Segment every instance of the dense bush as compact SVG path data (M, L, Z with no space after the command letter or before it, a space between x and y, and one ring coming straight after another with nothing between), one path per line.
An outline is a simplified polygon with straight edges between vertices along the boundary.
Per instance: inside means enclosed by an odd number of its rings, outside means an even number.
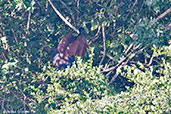
M90 98L85 101L87 102L79 101L75 104L71 103L66 103L61 110L53 110L50 112L51 114L56 113L69 113L73 114L78 113L103 113L101 114L108 113L106 114L114 113L118 114L123 113L140 113L144 114L149 113L167 113L167 114L171 113L171 95L170 97L171 91L171 63L166 61L163 58L163 62L159 65L163 67L157 71L160 73L164 76L159 76L155 74L153 74L153 67L147 68L141 63L137 63L139 64L139 68L138 68L134 65L129 66L125 66L125 73L122 72L122 75L128 78L129 78L130 81L134 81L135 83L134 87L132 88L127 87L128 90L126 92L122 92L113 96L109 95L105 95L102 99L98 99L94 100L90 99ZM161 51L163 51L166 55L170 57L171 48L171 44L170 46L164 47ZM156 56L162 55L161 54L159 50L158 53Z
M45 71L41 73L37 74L35 81L40 81L41 83L37 86L33 86L32 84L29 88L29 91L31 91L31 96L32 94L35 99L36 97L36 103L32 104L32 106L37 110L41 110L38 108L41 108L37 104L43 104L44 106L42 110L48 112L52 110L58 110L64 108L68 104L74 104L79 101L85 102L88 99L100 99L108 93L109 93L107 77L106 79L103 74L100 71L100 67L93 67L92 64L93 60L92 62L93 56L92 58L93 53L89 55L91 56L91 58L88 62L84 63L82 61L79 57L76 63L70 68L68 67L67 69L63 70L57 70L53 68L49 67L45 68Z

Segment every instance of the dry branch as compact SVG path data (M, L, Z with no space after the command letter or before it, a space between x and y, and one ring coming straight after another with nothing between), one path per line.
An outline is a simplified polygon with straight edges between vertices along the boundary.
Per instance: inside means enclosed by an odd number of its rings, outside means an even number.
M52 0L48 0L48 1L58 16L71 28L79 34L79 30L75 28L72 24L67 21L64 17L55 7L51 1Z
M72 10L61 0L60 1L69 12L73 20L75 21L75 19L73 15Z
M115 68L121 67L119 68L121 68L125 66L127 64L128 64L129 61L134 57L136 57L134 56L145 49L145 47L142 48L136 52L131 54L126 61L119 65L117 65L119 66ZM116 73L112 78L109 83L111 84L117 77L118 75L117 71ZM108 73L108 75L109 75L109 74Z
M105 26L103 22L102 26L102 30L103 42L104 51L103 52L103 57L100 62L100 66L104 60L104 59L106 55L106 43L105 30Z
M28 35L29 31L30 24L31 14L31 10L28 15L27 28L26 27L27 32L26 32Z
M157 21L161 19L167 15L167 14L171 12L171 8L170 8L167 10L159 16L157 17Z

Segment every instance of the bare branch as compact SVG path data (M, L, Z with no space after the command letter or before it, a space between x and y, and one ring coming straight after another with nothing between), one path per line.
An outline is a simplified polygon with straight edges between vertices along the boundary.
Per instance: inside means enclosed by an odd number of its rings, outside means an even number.
M146 65L149 66L152 64L154 58L154 54L156 51L155 49L152 55L148 64Z
M69 12L73 20L75 20L75 19L71 10L62 0L59 1L65 6L65 7Z
M80 0L77 0L77 8L79 9Z
M145 47L141 49L134 53L130 52L129 55L128 53L126 57L122 57L120 61L118 61L118 63L114 66L107 69L105 69L101 72L107 72L112 71L121 65L121 64L127 64L129 61L131 59L138 53L143 50L144 50ZM132 51L135 51L140 45L140 44L136 46L135 46ZM124 62L127 58L127 61L124 63Z
M27 33L26 31L27 35L29 33L30 21L31 15L31 11L29 11L27 24L27 29L26 27Z
M99 35L101 28L99 25L98 30L95 36L93 37L97 37Z
M106 56L110 58L108 59L114 60L114 57L113 57L109 54L106 53ZM102 51L99 52L104 55L104 52Z
M143 48L134 53L132 53L129 57L126 62L123 63L123 67L124 66L134 57L136 57L134 56L145 49L145 47L143 47Z
M122 57L120 61L119 61L117 65L116 63L116 65L111 67L107 69L104 69L102 72L102 73L105 72L113 71L115 69L122 63L124 63L122 62L126 60L126 57Z
M143 48L134 53L132 53L126 61L126 62L121 63L123 64L118 65L117 69L119 66L121 68L125 66L136 54L144 50L145 48L144 46ZM117 71L116 73L112 78L109 83L111 84L117 77L118 75ZM108 73L108 75L109 75L109 74Z
M92 39L89 44L93 44L91 43L98 39L98 37L100 33L101 27L99 26L96 34L94 34L96 35L90 38Z
M131 43L125 52L126 55L132 47L134 43Z
M167 10L159 16L157 17L157 21L161 19L167 15L167 14L171 12L171 8L170 8Z
M72 25L70 25L72 24L68 22L64 17L55 7L51 1L52 0L48 0L50 4L58 16L71 28L79 34L79 30L77 29Z
M16 42L17 44L18 42L17 37L15 35L14 29L11 29L15 40Z
M110 84L117 78L118 74L117 72L112 78L109 83Z
M100 62L100 66L104 60L104 59L106 55L106 43L105 30L105 26L103 22L102 27L102 32L103 40L103 44L104 50L103 57Z

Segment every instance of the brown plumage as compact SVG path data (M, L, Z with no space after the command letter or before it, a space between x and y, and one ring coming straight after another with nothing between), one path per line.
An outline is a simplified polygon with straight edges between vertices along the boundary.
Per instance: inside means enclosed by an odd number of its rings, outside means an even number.
M81 35L77 37L75 37L71 34L73 33L70 33L60 41L58 46L57 48L59 52L64 54L66 56L77 56L75 55L79 56L83 56L85 54L86 50L88 47L85 37L81 36Z
M71 56L77 56L75 55L80 56L84 56L85 53L87 48L88 48L88 47L85 37L81 36L78 36L77 39L68 45L65 52L67 56L68 55Z
M66 35L59 43L57 48L60 53L64 53L68 45L72 42L72 38L75 37L71 34L73 33L70 33Z
M73 33L70 33L66 35L59 43L57 48L54 52L53 57L53 64L59 68L66 68L67 66L71 66L73 61L75 60L74 57L77 56L84 56L84 54L85 54L88 47L85 37L84 37L80 35L76 36L76 37L71 34Z

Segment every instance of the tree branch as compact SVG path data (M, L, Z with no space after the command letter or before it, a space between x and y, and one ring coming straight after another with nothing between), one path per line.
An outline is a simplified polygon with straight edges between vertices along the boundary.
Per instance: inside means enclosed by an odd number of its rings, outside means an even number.
M75 19L71 10L62 0L59 1L65 6L65 7L69 12L73 20L75 21Z
M77 29L72 25L70 25L72 24L68 22L64 17L55 7L51 1L52 0L48 0L48 1L56 13L65 23L66 24L75 31L79 34L79 30Z
M113 57L109 54L106 53L106 56L110 58L108 59L114 60L114 57ZM104 55L104 52L102 51L99 52Z
M106 43L105 30L105 26L103 22L102 26L102 30L103 40L103 45L104 49L103 53L103 57L100 62L100 66L104 60L104 59L106 55Z
M29 34L30 21L31 15L31 11L29 11L27 24L27 29L26 27L27 32L25 33Z
M167 14L171 12L171 8L170 8L167 10L159 16L157 17L157 21L161 19L167 15Z
M134 53L131 53L130 51L129 55L128 53L126 57L122 57L121 59L116 65L111 67L107 69L105 69L101 72L107 72L112 71L118 67L122 64L124 64L124 60L125 62L127 58L127 62L135 56L138 52L142 51L145 47L141 49ZM135 51L140 45L140 44L136 46L135 47L133 45L132 47L134 47L133 49L132 51Z
M100 33L101 27L99 26L96 34L92 37L89 39L92 39L89 44L91 44L96 40L97 40Z
M117 68L121 67L119 68L121 68L125 66L136 54L144 50L146 48L144 47L142 48L136 52L131 54L127 60L121 64L120 65L119 64ZM112 78L109 83L110 84L116 79L119 73L116 72L116 73ZM108 75L109 75L109 74L108 73Z

